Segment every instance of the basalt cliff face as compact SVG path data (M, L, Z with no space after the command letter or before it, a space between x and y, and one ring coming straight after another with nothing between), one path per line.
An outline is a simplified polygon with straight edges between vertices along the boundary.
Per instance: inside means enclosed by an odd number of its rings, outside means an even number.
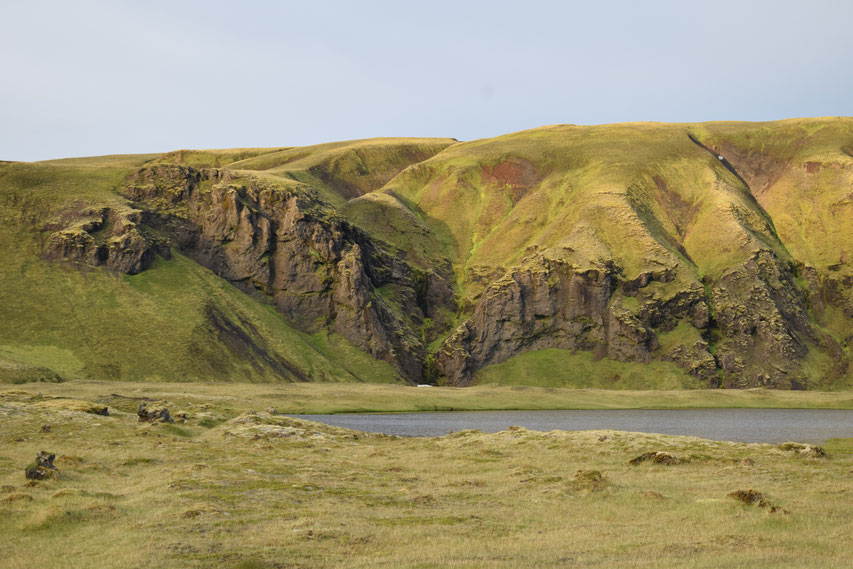
M312 192L277 187L252 176L241 177L226 170L191 168L171 163L142 168L131 175L121 191L142 213L145 224L167 238L172 246L248 293L259 294L270 301L288 320L307 332L330 328L377 358L387 361L405 378L422 382L425 351L418 330L439 308L453 305L452 277L449 266L425 273L405 263L406 252L374 241ZM382 287L396 287L399 292L393 304L376 291Z
M223 152L185 151L153 157L121 171L107 201L70 199L52 209L48 220L38 220L42 257L59 265L136 275L177 253L206 268L261 303L273 306L289 325L308 334L333 333L392 367L405 381L470 385L483 369L540 349L569 358L584 352L599 360L643 364L668 361L686 377L685 385L723 387L825 388L851 385L849 344L853 336L853 119L786 120L774 123L632 124L594 127L554 126L473 142L388 139L299 148Z

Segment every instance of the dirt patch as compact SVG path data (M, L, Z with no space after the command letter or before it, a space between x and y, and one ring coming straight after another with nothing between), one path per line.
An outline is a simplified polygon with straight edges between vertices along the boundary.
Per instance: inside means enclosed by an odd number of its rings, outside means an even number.
M183 512L182 517L188 519L195 518L200 516L209 515L221 515L222 511L214 506L206 505L199 505Z
M779 513L790 514L788 510L772 504L763 493L753 489L749 489L747 490L739 490L729 493L728 496L747 505L754 505L760 508L769 508L770 513Z
M786 155L775 155L770 152L764 152L760 149L742 148L726 141L721 141L711 145L713 151L725 156L727 160L742 178L747 182L754 195L760 195L767 191L785 172L791 165L791 156L795 155L800 145L794 144L786 150Z
M517 158L508 158L492 166L486 165L481 166L481 179L485 185L501 187L506 189L513 204L517 203L534 187L541 181L542 177L536 170L533 164L529 161Z
M814 173L821 169L821 162L809 161L804 164L807 173Z

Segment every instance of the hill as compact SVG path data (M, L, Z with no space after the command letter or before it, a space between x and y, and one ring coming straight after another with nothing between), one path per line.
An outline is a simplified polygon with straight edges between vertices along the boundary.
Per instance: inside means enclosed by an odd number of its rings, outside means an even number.
M10 380L63 378L193 380L328 380L436 382L457 385L484 382L636 388L716 387L843 388L853 384L849 347L853 332L853 118L820 118L758 123L556 125L468 143L447 139L377 139L292 148L222 150L0 164L1 304L0 375Z

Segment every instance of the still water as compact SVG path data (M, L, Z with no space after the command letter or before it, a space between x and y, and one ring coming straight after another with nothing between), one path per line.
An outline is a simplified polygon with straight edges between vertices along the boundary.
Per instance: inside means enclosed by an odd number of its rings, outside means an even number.
M432 437L466 429L477 429L487 432L498 432L514 424L536 431L612 429L626 431L696 436L708 439L730 441L779 443L788 441L817 442L836 437L853 437L853 410L753 409L691 409L687 410L576 410L443 412L379 414L295 415L301 418L356 430L405 436Z

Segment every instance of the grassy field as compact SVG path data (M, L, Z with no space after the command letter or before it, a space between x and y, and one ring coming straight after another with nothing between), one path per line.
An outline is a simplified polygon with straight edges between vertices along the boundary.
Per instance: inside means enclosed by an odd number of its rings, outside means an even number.
M267 413L266 406L280 412L301 396L303 409L326 410L337 395L346 400L348 385L193 385L76 382L35 385L0 393L0 566L11 569L30 567L296 568L441 567L476 568L545 567L849 567L849 536L853 530L852 440L827 441L828 458L802 454L770 445L723 443L694 438L605 431L539 433L516 427L493 435L470 430L435 439L409 439L359 433ZM548 398L565 403L573 399L613 406L643 397L632 393L483 387L462 390L372 386L362 404L368 409L384 399L417 403L478 401L483 405ZM709 405L726 401L747 405L764 400L766 406L852 405L838 394L713 391L648 394L651 399L676 401L685 394ZM136 421L137 398L162 401L183 423L153 425ZM27 485L23 470L40 449L56 453L57 478ZM656 451L670 453L678 464L628 463L639 455ZM740 490L761 492L765 504L745 504L729 495ZM109 406L110 416L85 413L86 402Z
M114 394L168 400L181 407L191 406L202 401L216 400L230 414L273 407L280 413L305 414L486 410L595 409L763 408L853 409L853 392L792 391L759 389L739 390L714 389L704 390L622 390L553 388L547 387L483 385L464 388L446 387L419 387L385 384L326 383L258 384L215 383L158 383L75 381L64 383L34 383L13 387L20 392L95 400Z

